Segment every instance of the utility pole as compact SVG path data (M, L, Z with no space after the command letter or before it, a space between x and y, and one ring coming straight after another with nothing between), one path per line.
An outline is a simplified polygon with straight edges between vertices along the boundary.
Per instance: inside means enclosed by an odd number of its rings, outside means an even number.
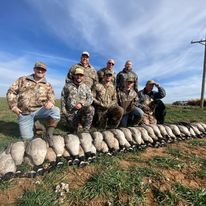
M199 43L205 46L204 55L203 71L202 82L201 97L200 107L203 109L204 105L204 97L205 83L206 67L206 38L205 36L205 40L195 41L191 41L191 44L198 43Z

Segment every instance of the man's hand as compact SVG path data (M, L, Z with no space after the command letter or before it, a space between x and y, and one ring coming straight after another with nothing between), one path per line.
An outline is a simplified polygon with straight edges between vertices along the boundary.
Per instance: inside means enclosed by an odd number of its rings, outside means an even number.
M78 110L82 108L82 104L81 103L77 103L75 106L76 109Z
M159 83L155 83L155 85L158 89L160 86L160 84Z
M50 109L54 107L54 104L50 101L48 101L44 106L45 108L49 110Z
M12 110L15 114L19 115L23 112L16 106L15 105L12 109Z

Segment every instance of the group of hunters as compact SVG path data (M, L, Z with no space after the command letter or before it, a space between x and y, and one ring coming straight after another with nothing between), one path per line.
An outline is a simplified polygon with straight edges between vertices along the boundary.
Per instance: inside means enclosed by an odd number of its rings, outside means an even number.
M14 82L7 92L7 99L10 109L17 114L20 132L22 139L32 139L34 136L34 122L39 119L46 119L47 123L46 134L49 137L53 136L54 129L57 125L61 117L60 112L66 119L69 133L89 131L91 127L102 129L116 128L120 126L125 127L144 123L147 124L154 123L163 124L166 111L164 103L160 99L164 98L166 94L165 90L157 83L153 80L148 80L143 90L138 91L138 77L132 68L132 61L126 61L124 68L116 75L113 69L116 61L109 59L106 66L98 71L89 63L90 54L86 51L81 54L80 63L74 65L69 69L61 95L61 113L59 108L55 106L55 98L54 91L50 83L46 79L47 65L42 62L36 62L34 66L34 73L28 76L21 77ZM155 86L158 91L152 91Z

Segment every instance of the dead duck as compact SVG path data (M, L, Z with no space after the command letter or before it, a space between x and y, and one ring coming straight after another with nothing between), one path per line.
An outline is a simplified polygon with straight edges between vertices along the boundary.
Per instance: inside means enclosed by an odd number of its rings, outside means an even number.
M122 127L118 128L124 133L126 139L132 147L133 149L137 143L135 141L132 136L132 133L130 129Z
M119 149L120 149L118 140L114 137L114 134L110 131L107 130L102 132L104 140L106 143L111 152L115 153L119 151Z
M64 138L65 142L65 145L67 149L71 155L73 159L73 164L79 164L79 155L80 145L80 141L78 136L74 134L69 134Z
M177 124L178 127L183 137L184 135L185 139L190 139L191 137L191 135L187 127L183 125Z
M48 141L50 146L50 148L51 146L56 154L57 158L56 162L57 160L57 166L59 166L63 164L63 160L62 162L61 158L64 152L65 148L65 142L63 137L59 135L54 135L50 137L49 136Z
M53 149L53 148L48 146L47 148L47 152L46 155L45 160L49 162L49 164L47 168L48 173L49 172L53 170L56 166L56 162L57 156Z
M112 129L110 130L114 135L116 139L117 139L122 150L127 149L128 149L132 146L130 144L125 137L124 132L119 129Z
M150 136L145 128L140 126L140 127L135 128L138 129L141 133L141 137L147 145L151 145L152 147L153 143L156 143L154 141Z
M43 139L39 138L36 138L32 140L31 141L26 143L26 149L25 151L26 155L30 161L30 162L33 166L34 169L34 173L39 174L43 174L44 170L42 164L44 163L47 152L47 144Z
M16 173L16 166L14 161L10 153L6 154L6 153L4 150L0 155L0 180L7 180L13 177L14 177L15 171Z
M95 147L98 152L107 153L109 152L109 149L107 145L103 139L103 134L100 132L96 131L92 133L93 143Z
M173 133L171 128L167 125L164 125L165 128L169 136L172 140L172 142L175 142L176 141L176 137L174 133Z
M6 150L7 155L9 153L10 153L14 161L16 166L18 166L22 164L25 151L25 143L22 141L18 141L20 142L11 143Z
M158 139L158 138L154 132L154 130L149 126L145 124L141 125L141 126L146 129L150 137L155 141L159 140Z
M169 126L173 133L174 133L178 140L181 140L185 138L183 137L182 134L177 125L173 124L167 124L167 126Z
M80 143L85 153L86 160L90 162L91 160L92 162L92 152L91 152L93 141L91 134L87 132L82 132L84 133L81 133L78 135L80 140Z
M132 133L132 137L134 140L137 146L140 148L141 145L144 144L144 140L143 140L141 132L136 128L138 127L128 127L128 128L131 132Z

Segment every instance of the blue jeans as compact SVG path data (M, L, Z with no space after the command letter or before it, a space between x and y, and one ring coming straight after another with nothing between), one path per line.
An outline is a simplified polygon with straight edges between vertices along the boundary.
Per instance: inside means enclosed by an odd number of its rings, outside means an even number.
M34 120L39 119L47 119L52 118L50 119L60 120L60 109L57 107L53 107L53 108L48 110L43 107L29 114L23 115L25 114L20 114L18 117L18 121L20 132L20 136L21 134L22 139L29 140L33 138L34 134L33 130L34 124Z
M123 115L120 125L124 127L130 126L128 124L129 122L131 125L136 124L143 118L144 113L140 108L136 107L134 107L134 109L130 112L124 115Z

